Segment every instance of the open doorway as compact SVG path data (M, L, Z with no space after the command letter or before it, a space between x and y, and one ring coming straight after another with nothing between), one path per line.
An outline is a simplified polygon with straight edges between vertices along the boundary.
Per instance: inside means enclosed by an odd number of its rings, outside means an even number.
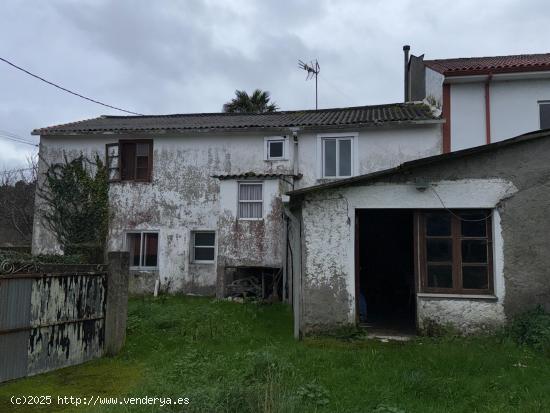
M356 249L357 259L357 307L360 324L375 330L404 334L414 334L416 326L416 313L414 259L414 237L413 220L414 214L412 210L357 210L357 229L358 233Z

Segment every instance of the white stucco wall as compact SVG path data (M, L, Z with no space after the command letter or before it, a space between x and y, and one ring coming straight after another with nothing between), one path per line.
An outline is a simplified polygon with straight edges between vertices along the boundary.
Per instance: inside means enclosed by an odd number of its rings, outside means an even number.
M540 128L539 110L538 101L550 100L550 79L503 80L502 76L495 75L489 85L490 105L491 143L536 130ZM479 81L464 83L464 79L451 82L451 150L458 150L485 144L486 140L485 99L485 80L481 79ZM512 75L506 75L505 79Z
M540 127L539 109L538 102L542 100L550 100L550 79L532 79L530 80L496 81L492 82L490 86L491 106L491 135L492 141L498 141L516 136L521 134L539 129Z
M485 95L483 83L463 83L459 84L451 84L450 90L451 102L451 150L454 151L481 145L485 143Z
M303 276L311 291L303 293L313 297L317 294L337 296L345 305L334 306L331 317L341 324L345 318L348 323L355 323L355 225L355 209L443 209L441 202L432 190L418 191L415 184L380 184L357 186L324 191L307 195L302 207L303 225L303 244L305 260ZM416 299L420 326L423 320L434 319L443 324L452 324L464 331L474 330L483 326L499 324L504 320L503 301L505 295L502 259L503 242L500 233L500 221L496 207L499 201L510 196L517 191L513 184L499 179L470 179L453 181L441 181L433 184L435 189L447 208L493 209L494 243L494 267L495 295L490 300L470 297L450 298L436 294L422 294ZM302 327L307 331L314 318L323 319L322 315L317 314L321 309L305 296ZM334 314L337 310L346 314Z
M351 130L347 132L339 132L339 136L353 136L355 140L354 145L356 152L354 156L354 167L355 175L359 175L390 168L407 161L433 155L440 154L442 150L441 124L432 124L394 128L370 128L362 130ZM320 148L320 138L326 136L332 136L333 133L300 133L298 153L299 161L299 171L304 177L297 182L296 188L311 186L327 181L320 178L322 152Z

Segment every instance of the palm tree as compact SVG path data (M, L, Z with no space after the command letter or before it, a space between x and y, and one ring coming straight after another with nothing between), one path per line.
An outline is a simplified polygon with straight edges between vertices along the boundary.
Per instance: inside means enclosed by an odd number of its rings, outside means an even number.
M250 97L247 92L243 90L235 90L235 97L223 105L223 112L230 113L256 113L273 112L279 109L275 103L270 103L270 93L267 91L263 91L257 88Z

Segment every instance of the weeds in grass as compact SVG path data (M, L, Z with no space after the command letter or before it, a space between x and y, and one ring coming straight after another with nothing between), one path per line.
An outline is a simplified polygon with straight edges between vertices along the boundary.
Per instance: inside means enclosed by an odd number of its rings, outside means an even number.
M526 345L533 348L538 351L550 356L550 313L546 312L540 305L534 309L519 315L513 319L511 323L504 329L504 337L510 338L520 345Z

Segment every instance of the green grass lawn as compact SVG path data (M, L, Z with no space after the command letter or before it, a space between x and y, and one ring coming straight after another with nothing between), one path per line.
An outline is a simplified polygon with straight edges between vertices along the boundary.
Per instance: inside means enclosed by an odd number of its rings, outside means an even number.
M130 300L127 343L122 353L114 358L106 358L42 375L0 385L0 412L66 411L85 412L150 412L163 411L186 412L527 412L550 412L550 358L496 338L420 338L407 343L383 343L371 340L326 338L296 342L292 336L292 317L290 309L283 305L242 304L187 297L163 297ZM77 407L58 406L56 398L52 405L38 408L12 406L9 401L10 395L129 396L189 397L190 403L184 406L145 406Z

